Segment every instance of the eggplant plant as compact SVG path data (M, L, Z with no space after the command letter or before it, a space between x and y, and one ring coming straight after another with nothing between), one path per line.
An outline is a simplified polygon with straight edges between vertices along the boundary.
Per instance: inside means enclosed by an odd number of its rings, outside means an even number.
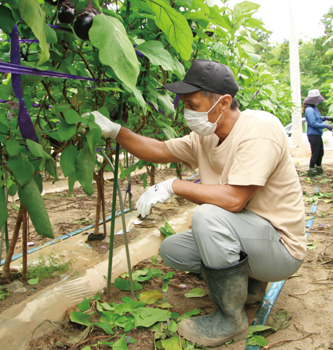
M51 237L50 226L42 204L34 205L27 192L32 188L39 204L43 184L42 174L46 172L57 182L59 165L63 174L68 179L69 193L73 190L74 183L78 181L88 196L94 192L93 179L97 182L98 199L96 217L100 218L100 207L105 218L103 172L110 170L107 161L98 161L96 155L97 149L104 149L110 158L116 156L113 162L117 173L120 148L115 142L102 138L100 128L95 124L93 116L84 119L81 115L95 110L140 134L162 140L183 136L190 132L184 121L183 106L179 99L163 90L162 85L182 79L194 59L214 60L229 65L241 87L237 96L242 108L262 109L274 113L285 123L289 121L293 106L288 87L278 82L275 76L269 72L253 47L258 43L251 35L257 27L265 30L263 23L252 15L260 6L250 1L241 2L233 8L226 6L227 1L221 1L221 7L204 0L125 0L114 3L104 0L67 0L63 2L30 0L0 0L0 106L0 152L1 156L0 173L0 193L18 193L35 226L37 233ZM0 232L8 217L5 196L0 194ZM125 177L144 163L140 161L126 169L121 168L120 177ZM10 261L15 247L11 246L7 251L5 274L9 274ZM16 232L22 221L22 211L18 212ZM147 163L150 168L153 176L155 164ZM179 177L182 166L175 165ZM47 227L46 231L37 228ZM8 239L6 230L2 230Z

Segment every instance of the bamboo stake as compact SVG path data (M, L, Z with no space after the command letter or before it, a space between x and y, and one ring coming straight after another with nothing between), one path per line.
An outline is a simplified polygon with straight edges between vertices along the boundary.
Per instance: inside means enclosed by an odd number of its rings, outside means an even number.
M22 211L22 224L23 222L22 229L22 251L23 265L22 274L25 275L27 274L27 237L28 233L27 228L27 222L28 218L26 209L23 206Z

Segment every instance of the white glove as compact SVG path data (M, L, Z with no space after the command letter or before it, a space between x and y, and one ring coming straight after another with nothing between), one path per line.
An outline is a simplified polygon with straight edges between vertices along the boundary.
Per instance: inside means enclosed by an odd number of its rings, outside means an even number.
M146 190L140 197L137 203L136 202L136 207L139 213L143 218L150 214L151 208L152 205L158 202L162 203L166 201L171 198L174 193L172 189L172 182L178 178L173 178L154 185Z
M102 136L109 138L115 139L117 136L121 128L121 125L113 122L97 111L93 111L90 113L85 113L81 116L88 119L91 113L94 117L94 120L97 125L101 128L102 132Z

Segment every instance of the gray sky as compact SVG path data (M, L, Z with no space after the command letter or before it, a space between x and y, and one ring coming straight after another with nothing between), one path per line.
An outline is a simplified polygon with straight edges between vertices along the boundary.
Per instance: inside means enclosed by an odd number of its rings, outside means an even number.
M318 38L324 34L324 27L321 25L320 20L324 14L328 12L329 8L333 6L333 0L291 0L295 3L296 13L296 21L298 37L304 39ZM252 2L262 5L254 16L255 17L263 20L265 27L274 32L271 36L271 41L281 43L285 39L289 39L289 33L290 29L289 24L289 0L252 0ZM228 0L229 7L234 7L235 4L244 1L242 0ZM219 0L215 0L216 4L221 2Z

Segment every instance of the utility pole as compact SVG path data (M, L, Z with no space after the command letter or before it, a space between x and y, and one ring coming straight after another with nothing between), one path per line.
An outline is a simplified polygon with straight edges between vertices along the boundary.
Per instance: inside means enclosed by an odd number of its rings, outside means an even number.
M294 146L302 146L302 124L301 101L300 72L299 61L298 39L297 32L296 19L295 0L289 0L290 26L289 52L290 62L290 78L292 94L292 101L296 106L292 114L292 137Z

